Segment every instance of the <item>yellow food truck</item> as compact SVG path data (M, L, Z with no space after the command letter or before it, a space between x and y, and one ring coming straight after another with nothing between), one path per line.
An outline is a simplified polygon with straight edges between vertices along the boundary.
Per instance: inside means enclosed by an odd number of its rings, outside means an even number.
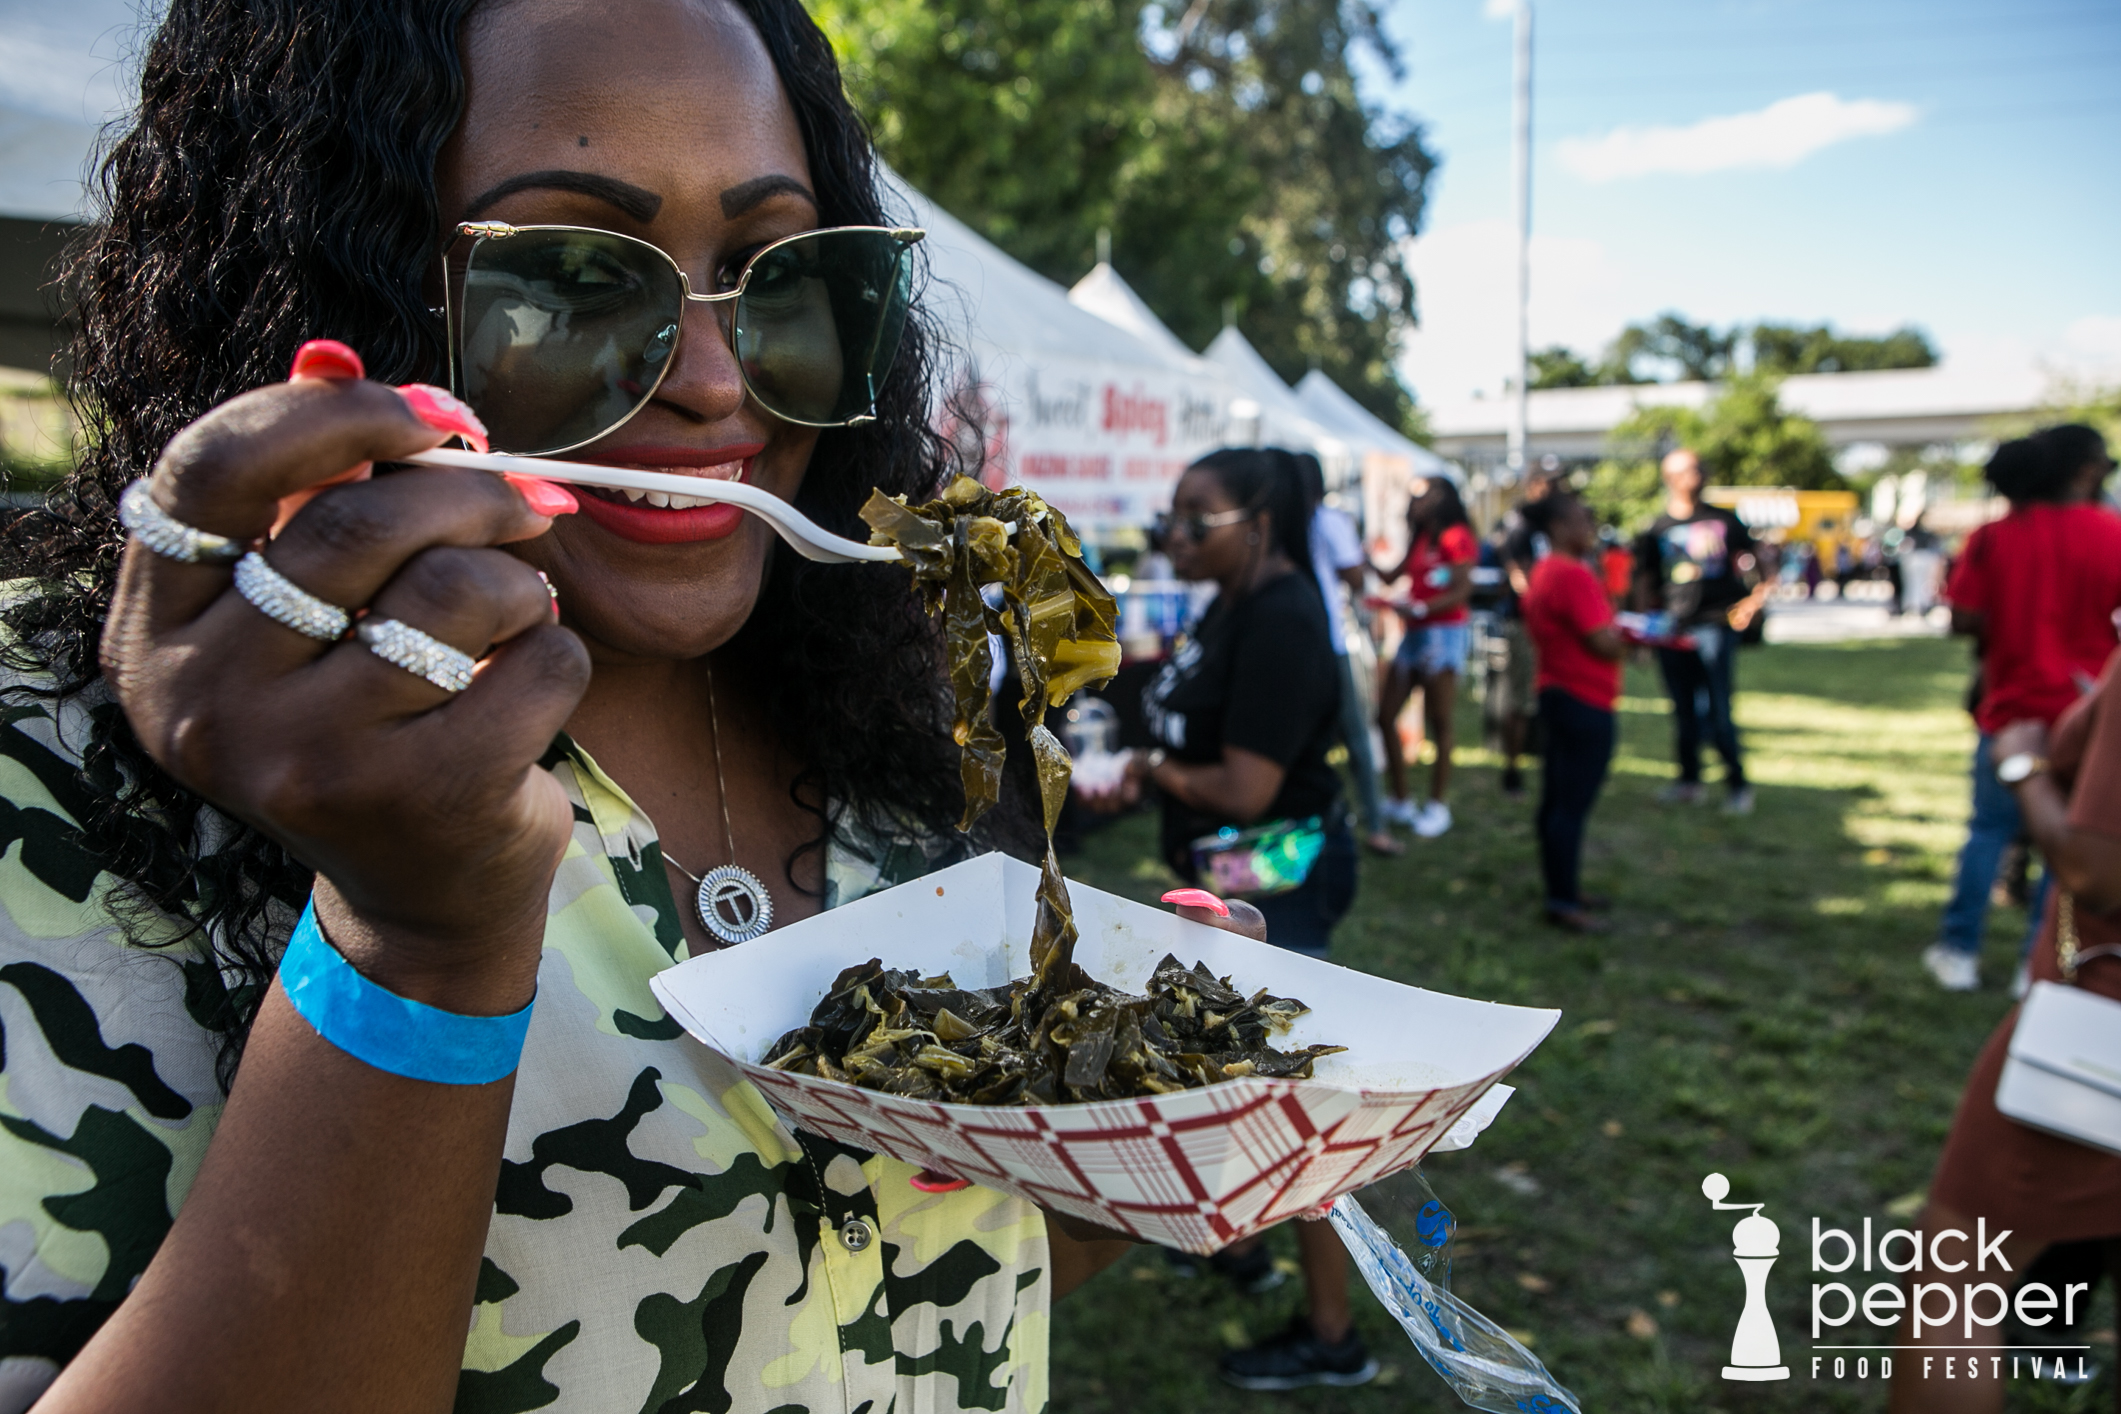
M1708 503L1734 511L1757 539L1783 544L1810 542L1821 566L1833 566L1842 545L1855 549L1854 524L1858 516L1859 500L1855 492L1838 490L1801 490L1783 487L1726 486L1706 488L1702 496Z

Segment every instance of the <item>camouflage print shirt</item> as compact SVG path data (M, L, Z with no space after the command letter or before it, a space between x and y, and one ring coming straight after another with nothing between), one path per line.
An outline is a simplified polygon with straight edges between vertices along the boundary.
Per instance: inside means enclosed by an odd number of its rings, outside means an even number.
M684 1034L656 1003L647 981L685 951L653 824L580 750L563 742L545 762L574 802L576 828L552 887L538 998L518 1076L498 1194L467 1332L458 1414L528 1411L733 1411L737 1414L896 1414L964 1410L1038 1411L1045 1406L1049 1288L1043 1218L1032 1206L979 1187L936 1196L909 1187L910 1166L788 1129L735 1069ZM156 1250L197 1171L220 1111L213 1037L191 1014L206 965L193 953L128 945L106 908L114 885L75 829L86 802L76 767L86 712L11 706L0 720L0 1310L0 1414L25 1410L128 1292ZM842 828L828 858L828 907L950 862L925 842Z

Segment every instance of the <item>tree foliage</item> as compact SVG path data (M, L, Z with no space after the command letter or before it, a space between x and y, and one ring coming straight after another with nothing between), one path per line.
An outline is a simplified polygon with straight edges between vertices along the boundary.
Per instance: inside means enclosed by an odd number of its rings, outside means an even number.
M1870 371L1935 366L1939 356L1926 334L1910 325L1878 338L1837 334L1829 325L1802 326L1759 323L1749 331L1754 371L1784 375Z
M1709 484L1782 486L1800 489L1843 489L1848 485L1833 465L1830 449L1817 422L1780 406L1777 376L1755 373L1733 377L1718 396L1700 409L1667 405L1639 406L1609 434L1609 454L1592 472L1586 494L1607 521L1634 530L1655 516L1664 498L1658 465L1667 452L1684 447L1699 453Z
M1595 362L1558 345L1531 356L1533 388L1640 384L1673 380L1716 381L1741 370L1775 376L1931 367L1938 361L1936 350L1922 330L1909 326L1878 337L1844 335L1827 325L1805 326L1764 322L1719 329L1694 323L1670 311L1649 322L1627 325Z
M1601 363L1606 382L1628 384L1665 381L1660 375L1669 372L1684 381L1714 381L1730 371L1732 356L1740 335L1738 330L1719 333L1710 326L1693 324L1676 314L1667 312L1646 324L1628 324L1607 351Z
M1188 345L1204 347L1229 313L1277 371L1291 382L1316 365L1390 423L1408 427L1411 401L1392 367L1399 339L1415 319L1414 291L1401 243L1419 228L1432 161L1418 127L1364 102L1352 66L1362 55L1396 73L1399 59L1368 0L1197 0L1182 12L1134 0L817 0L812 10L839 50L852 94L887 160L914 185L1030 267L1070 284L1093 264L1098 230L1110 230L1114 266Z
M1534 390L1594 386L1600 383L1599 369L1573 351L1561 345L1554 345L1546 349L1529 352L1530 385Z

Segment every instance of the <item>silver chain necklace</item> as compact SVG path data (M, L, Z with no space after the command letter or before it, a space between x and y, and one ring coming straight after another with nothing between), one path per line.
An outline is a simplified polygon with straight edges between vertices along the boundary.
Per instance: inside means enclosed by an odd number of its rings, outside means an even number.
M695 908L702 925L725 944L740 944L759 937L771 927L773 906L769 891L756 875L736 864L734 839L720 750L718 716L711 666L708 670L710 717L718 792L730 863L710 869L704 876L694 874L663 850L662 858L697 886Z

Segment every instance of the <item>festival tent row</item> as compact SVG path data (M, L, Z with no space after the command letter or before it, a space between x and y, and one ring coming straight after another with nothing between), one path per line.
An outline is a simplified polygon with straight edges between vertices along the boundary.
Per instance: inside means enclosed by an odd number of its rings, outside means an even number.
M1317 453L1334 485L1362 483L1367 522L1378 522L1377 506L1404 506L1405 485L1414 477L1455 474L1440 458L1391 431L1318 373L1306 381L1325 384L1344 406L1290 390L1233 327L1199 356L1174 335L1107 262L1101 262L1070 291L1026 268L894 175L896 214L925 229L929 281L922 298L949 348L943 375L951 393L946 427L979 462L990 482L1014 481L1034 488L1095 538L1140 529L1168 505L1172 487L1185 465L1209 449L1233 443L1282 445Z
M1461 469L1392 429L1321 372L1313 368L1295 387L1296 400L1315 418L1363 447L1360 475L1362 522L1373 562L1392 563L1405 553L1407 537L1402 514L1415 478L1447 477L1464 485Z

